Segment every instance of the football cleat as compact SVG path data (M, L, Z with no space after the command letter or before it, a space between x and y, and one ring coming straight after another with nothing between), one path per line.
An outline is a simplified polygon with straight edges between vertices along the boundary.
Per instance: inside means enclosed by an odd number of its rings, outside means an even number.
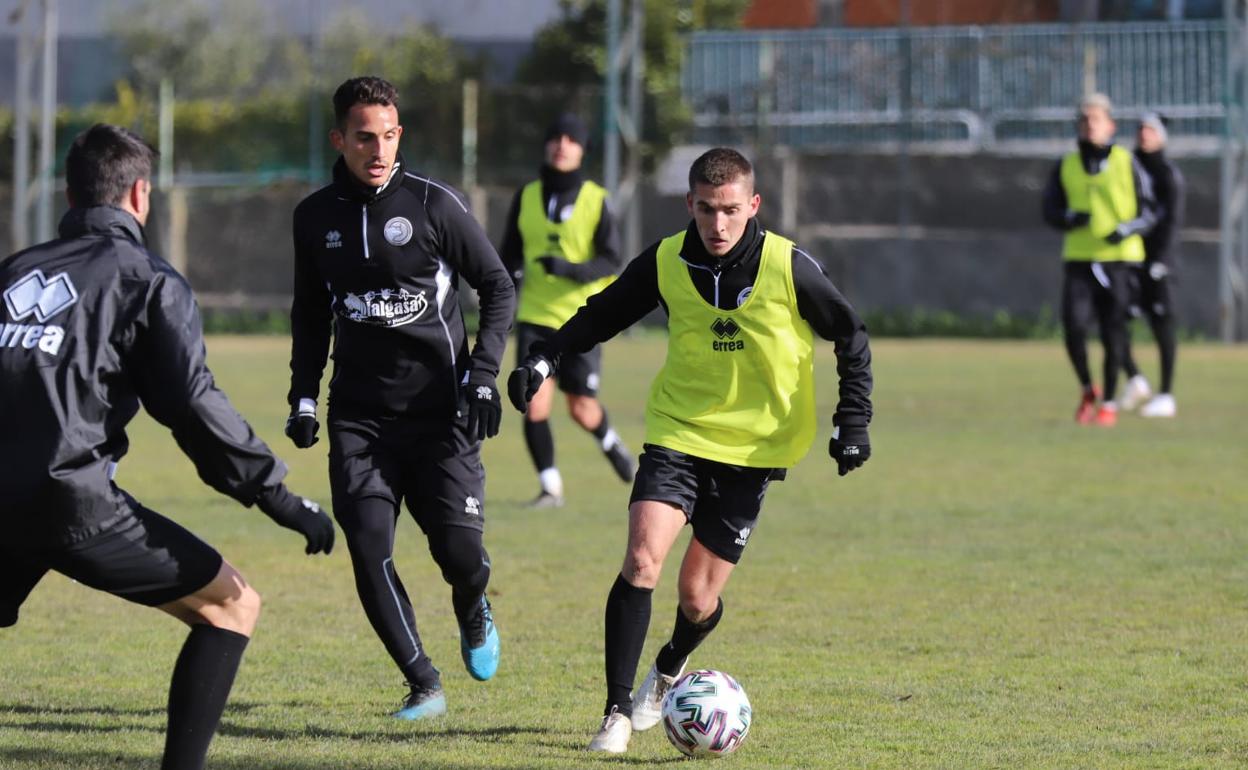
M1084 389L1075 417L1076 422L1083 425L1087 425L1093 422L1097 414L1096 403L1099 398L1099 392L1095 387Z
M613 469L622 481L627 482L633 481L636 469L632 456L622 442L617 440L609 449L603 451L605 455L611 464Z
M1172 395L1167 393L1163 393L1155 396L1139 410L1140 415L1147 418L1173 418L1176 414L1176 404Z
M600 729L587 747L589 751L612 753L623 753L627 750L632 731L632 725L629 717L619 712L617 707L612 707L611 712L603 717Z
M394 712L392 716L399 719L410 721L415 721L443 715L447 712L447 704L445 696L440 684L430 688L409 683L410 691L398 711Z
M468 618L460 623L461 647L461 654L468 673L477 681L486 681L493 677L497 670L500 656L500 638L493 620L491 607L487 598L483 595L479 603Z
M651 728L660 722L663 698L684 671L683 663L675 676L668 676L658 671L656 665L652 665L640 688L633 694L631 723L633 730L640 732Z
M1104 427L1111 427L1117 424L1118 410L1115 405L1103 404L1098 410L1095 416L1095 424Z
M1128 411L1133 411L1148 401L1152 395L1151 388L1146 378L1138 374L1128 379L1120 405L1121 409Z
M558 508L564 506L564 497L544 490L540 494L527 504L527 507L535 509L543 509Z

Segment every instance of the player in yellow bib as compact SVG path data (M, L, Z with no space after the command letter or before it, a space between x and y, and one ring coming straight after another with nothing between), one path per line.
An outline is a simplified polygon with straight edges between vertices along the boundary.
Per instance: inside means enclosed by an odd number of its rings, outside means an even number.
M516 320L517 363L523 360L534 343L548 338L582 306L586 299L611 283L622 264L617 223L609 207L605 188L585 178L582 164L589 131L576 115L563 114L548 128L544 148L545 157L539 178L519 189L511 205L500 255L516 283L519 298ZM553 436L549 423L555 384L565 394L570 415L583 429L592 434L620 479L631 482L634 471L633 457L611 426L607 412L597 397L601 375L601 348L595 347L563 358L558 377L537 393L524 417L524 440L539 476L540 492L531 505L541 508L562 506L565 486L556 462Z
M870 352L865 326L816 261L784 237L764 230L755 219L760 203L750 162L734 149L716 148L702 155L691 167L687 206L693 220L685 231L659 241L632 261L617 281L589 299L573 318L535 348L508 379L509 398L522 412L546 379L557 374L564 358L608 339L660 306L667 313L669 336L667 359L651 388L646 410L646 441L630 499L628 548L606 604L606 707L590 751L625 752L633 730L646 730L658 723L661 699L683 670L687 658L720 621L724 609L720 594L756 528L765 491L805 455L816 435L813 336L834 342L840 391L829 452L844 476L871 456L867 431L872 414ZM650 620L652 593L669 550L687 522L694 530L680 567L675 627L636 693L631 692Z
M1115 129L1109 98L1093 93L1082 100L1078 115L1078 150L1065 155L1053 170L1044 197L1043 209L1046 222L1064 233L1063 256L1065 262L1062 304L1062 320L1067 351L1083 391L1075 418L1080 424L1115 425L1118 409L1115 397L1118 373L1128 355L1127 317L1131 294L1131 267L1142 263L1146 255L1143 239L1155 226L1157 214L1150 178L1130 152L1113 144ZM1095 318L1104 348L1104 401L1097 407L1098 394L1089 371L1086 348L1087 329Z

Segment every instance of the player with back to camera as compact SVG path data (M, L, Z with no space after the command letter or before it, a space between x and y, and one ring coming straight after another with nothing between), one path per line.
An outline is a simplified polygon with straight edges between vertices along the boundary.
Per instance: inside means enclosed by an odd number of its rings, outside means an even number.
M1043 196L1043 217L1048 224L1064 233L1062 319L1066 349L1082 389L1075 420L1081 424L1115 425L1118 412L1116 394L1118 373L1128 352L1127 316L1130 299L1130 266L1145 261L1144 238L1155 225L1157 215L1150 178L1130 152L1114 144L1115 124L1109 99L1102 94L1091 94L1080 102L1077 121L1078 149L1064 156L1054 167ZM1087 329L1095 318L1104 348L1104 400L1097 406L1099 395L1089 371L1086 346Z
M548 337L575 313L587 298L611 283L622 264L617 223L603 187L585 178L582 163L590 132L576 115L562 113L547 130L540 178L521 187L512 201L500 255L515 280L519 297L517 315L517 363L523 360L533 343ZM597 345L585 353L569 354L561 361L560 372L537 393L523 418L525 443L539 475L540 492L531 505L541 508L562 506L564 499L563 479L555 463L554 441L549 422L555 386L565 393L570 415L578 425L594 436L618 476L629 482L635 470L631 454L612 428L605 408L597 398L601 372L601 348Z
M114 472L129 448L125 428L141 406L172 434L205 483L245 505L256 505L276 522L305 536L307 553L330 552L335 537L332 521L315 504L288 491L282 482L286 469L216 387L207 365L199 315L189 285L167 263L147 251L143 227L148 219L154 150L125 128L98 124L76 136L67 154L66 177L70 209L60 223L60 238L12 255L0 263L6 317L0 327L0 520L6 531L0 547L0 626L15 626L22 603L48 570L56 571L82 584L167 613L191 627L171 677L163 770L198 770L202 765L260 610L260 596L217 551L178 524L143 506L113 482Z
M606 703L600 728L588 749L616 753L626 751L633 730L646 730L658 723L663 696L682 672L688 656L722 620L722 590L755 530L765 490L806 454L816 435L813 334L834 342L840 392L829 451L842 476L863 464L871 456L867 429L872 416L870 350L865 326L816 261L785 238L763 229L755 218L761 203L750 162L734 149L716 148L700 156L690 168L687 208L692 220L686 230L654 244L629 264L617 281L595 296L547 340L538 343L507 381L510 400L522 411L547 377L556 376L563 357L606 341L659 306L667 313L669 339L666 361L651 387L646 413L646 439L630 500L628 543L623 565L610 591L605 610ZM675 627L636 693L631 692L650 620L652 593L668 553L685 524L692 524L693 535L680 566Z
M405 504L425 534L430 552L448 584L461 638L461 656L472 678L488 681L497 669L501 644L485 592L492 568L484 544L484 471L480 457L481 441L498 433L502 408L495 382L515 306L512 283L494 249L457 190L411 170L398 150L401 135L395 86L378 77L357 77L343 82L334 94L335 125L329 137L341 156L334 166L332 183L304 199L294 211L295 286L293 303L289 436L298 447L311 447L317 439L316 400L333 333L334 372L328 388L329 474L335 513L348 543L359 597L370 623L405 678L409 692L394 717L410 720L436 716L447 711L440 676L420 640L412 606L392 559L400 504ZM456 287L460 276L480 295L480 326L471 353Z

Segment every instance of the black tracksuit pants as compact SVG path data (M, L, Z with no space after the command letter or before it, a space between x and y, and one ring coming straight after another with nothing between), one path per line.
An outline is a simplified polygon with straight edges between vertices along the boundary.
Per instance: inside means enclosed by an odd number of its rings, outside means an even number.
M1130 265L1122 262L1092 262L1066 261L1062 302L1062 319L1066 349L1080 384L1086 388L1093 386L1086 351L1087 332L1093 321L1097 322L1104 351L1104 399L1112 400L1116 391L1118 374L1123 364L1127 347L1127 317L1131 294L1129 278Z

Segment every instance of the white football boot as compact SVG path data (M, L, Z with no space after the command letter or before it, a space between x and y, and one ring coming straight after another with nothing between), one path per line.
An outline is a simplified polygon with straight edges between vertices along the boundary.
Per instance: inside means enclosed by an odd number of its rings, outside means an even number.
M619 712L613 707L611 712L603 717L600 729L588 746L588 751L620 754L627 750L632 731L632 727L629 717Z
M1154 397L1140 409L1140 415L1147 418L1173 418L1176 414L1176 404L1172 395L1167 393L1162 393Z
M659 672L653 663L641 686L634 694L632 700L632 714L631 721L633 730L641 732L653 727L661 720L661 709L664 696L680 677L684 670L684 663L675 676L668 676Z
M1127 381L1123 396L1119 401L1121 409L1125 411L1132 411L1148 402L1152 395L1151 388L1146 378L1142 375L1137 374Z

